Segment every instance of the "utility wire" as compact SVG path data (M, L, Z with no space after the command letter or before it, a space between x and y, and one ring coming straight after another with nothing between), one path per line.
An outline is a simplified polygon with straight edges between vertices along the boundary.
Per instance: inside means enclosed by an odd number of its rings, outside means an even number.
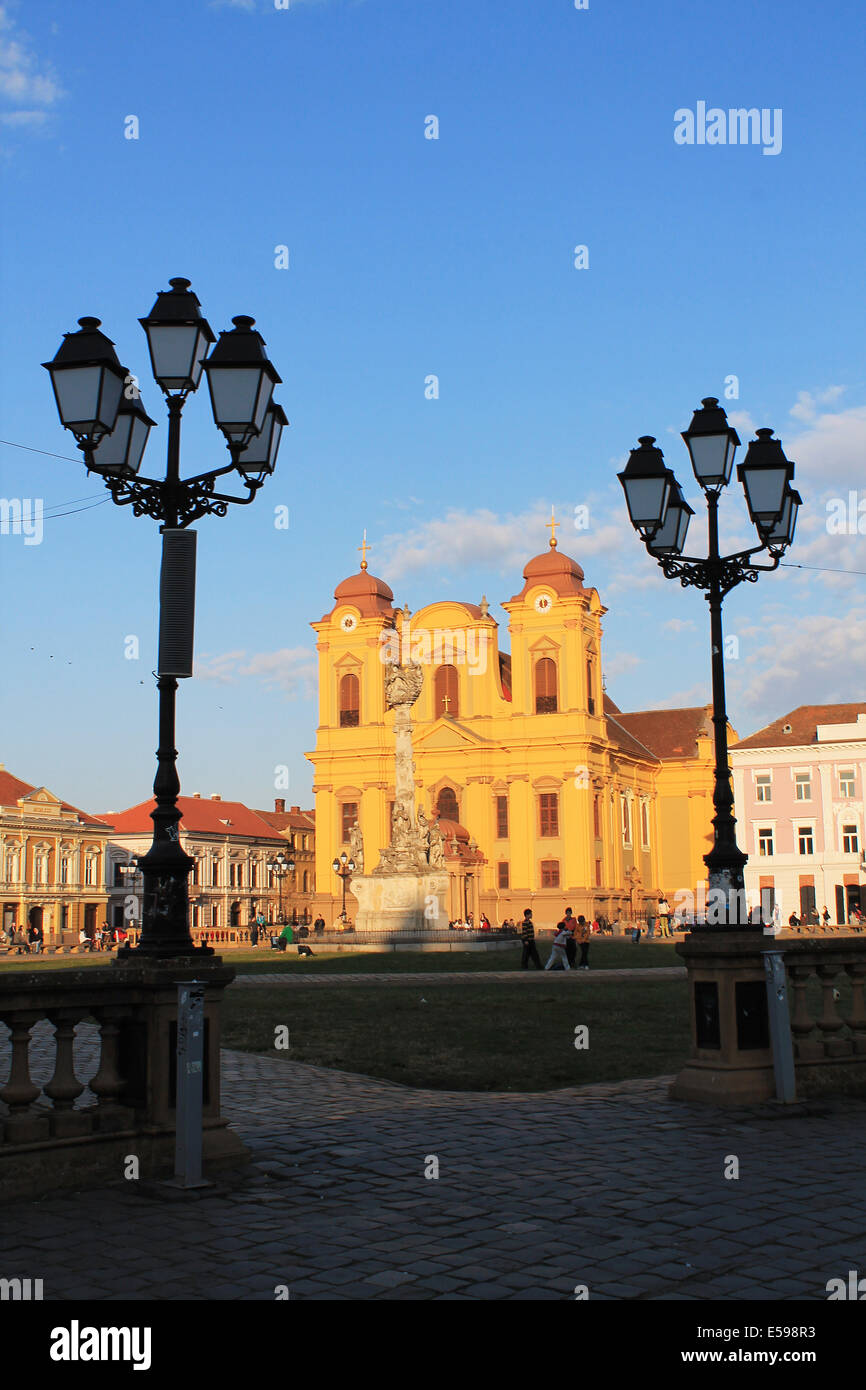
M790 562L781 562L780 567L796 568L818 572L844 574L866 577L866 572L843 569L836 569L798 564Z
M10 441L0 439L0 445L17 448L50 457L61 459L72 462L81 463L81 458L75 458L35 448L31 446L26 446Z

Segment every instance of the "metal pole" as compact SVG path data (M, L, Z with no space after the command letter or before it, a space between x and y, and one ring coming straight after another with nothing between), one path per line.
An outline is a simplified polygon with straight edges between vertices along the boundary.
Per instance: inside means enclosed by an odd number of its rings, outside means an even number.
M787 985L783 951L765 951L763 957L767 988L768 1010L777 1100L786 1104L794 1103L796 1099L796 1079L788 1000Z
M714 848L703 858L708 867L709 890L724 893L725 910L722 923L732 929L747 929L748 923L745 907L744 867L748 857L740 851L736 841L736 820L733 814L734 801L728 752L722 612L723 594L719 571L720 559L718 528L718 495L707 493L709 519L709 561L713 574L707 597L710 610L712 687L715 761L713 803Z
M202 1178L203 1072L204 1050L204 1007L205 983L198 981L178 982L176 1122L175 1184L187 1189L211 1185Z

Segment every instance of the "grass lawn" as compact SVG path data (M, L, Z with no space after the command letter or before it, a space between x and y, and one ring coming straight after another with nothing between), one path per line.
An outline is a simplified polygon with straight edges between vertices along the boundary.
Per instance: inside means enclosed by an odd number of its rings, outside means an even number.
M407 973L453 971L510 971L520 969L521 947L519 940L505 950L475 951L349 953L330 951L311 942L315 955L311 958L299 957L294 943L284 954L265 948L223 952L223 961L234 966L239 974L279 972L354 974L359 973ZM671 942L635 945L628 941L608 939L592 943L589 957L592 969L646 968L682 965ZM116 958L116 952L68 955L0 955L0 971L106 967ZM538 942L542 963L546 963L550 950L549 938Z
M688 992L684 980L564 979L560 974L543 983L499 982L429 987L404 985L285 991L279 987L227 990L223 1015L223 1043L226 1047L271 1054L279 1058L335 1068L429 1089L532 1092L674 1072L681 1067L689 1052ZM274 1049L275 1029L282 1024L289 1028L289 1051ZM575 1049L575 1027L588 1026L588 1050Z

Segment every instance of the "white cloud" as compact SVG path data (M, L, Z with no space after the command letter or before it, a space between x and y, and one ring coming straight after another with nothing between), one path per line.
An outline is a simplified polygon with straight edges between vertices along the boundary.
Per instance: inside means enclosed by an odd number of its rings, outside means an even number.
M317 676L317 663L315 655L308 647L297 647L253 654L247 658L246 651L242 649L211 656L204 654L196 659L195 675L201 680L212 681L222 684L234 684L239 678L248 677L258 678L266 689L282 689L287 695L308 698L313 694Z
M642 664L642 659L630 652L620 652L610 656L605 656L603 662L605 680L613 680L623 675L627 672Z
M0 5L0 100L14 108L0 112L0 122L7 127L35 127L44 123L47 109L51 107L65 94L51 66L39 59L28 36L11 16L7 5Z
M740 708L758 713L762 722L803 704L847 703L857 700L866 686L866 604L858 599L858 605L841 614L829 614L785 612L764 623L756 635L755 649L751 651L745 642L741 644L741 661L727 664L729 696Z
M25 110L0 113L0 124L11 127L43 125L49 116L45 111Z
M817 413L817 404L830 404L839 398L844 392L846 388L838 385L829 387L819 392L799 391L796 404L790 409L790 414L796 418L806 421L811 421Z
M670 618L662 624L662 629L676 634L695 629L696 625L693 619Z

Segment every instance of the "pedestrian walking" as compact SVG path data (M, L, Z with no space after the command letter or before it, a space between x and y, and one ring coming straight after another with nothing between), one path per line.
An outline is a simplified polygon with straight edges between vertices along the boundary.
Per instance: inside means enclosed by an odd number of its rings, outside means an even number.
M253 920L250 925L250 929L249 931L251 948L257 948L259 936L258 920Z
M534 964L536 969L541 971L542 967L535 940L535 932L531 909L525 909L521 933L522 941L522 950L521 969L527 969L530 959Z
M570 968L575 968L577 956L577 947L574 936L576 925L572 910L569 906L565 911L564 919L557 926L557 931L564 930L567 934L565 946L567 960Z
M580 960L577 968L586 970L589 969L588 958L588 954L591 938L591 929L585 918L580 914L577 920L576 939L576 943L580 948Z
M549 970L561 967L564 971L569 971L570 967L566 952L566 943L570 936L570 932L561 925L557 927L553 941L550 956L544 970Z

